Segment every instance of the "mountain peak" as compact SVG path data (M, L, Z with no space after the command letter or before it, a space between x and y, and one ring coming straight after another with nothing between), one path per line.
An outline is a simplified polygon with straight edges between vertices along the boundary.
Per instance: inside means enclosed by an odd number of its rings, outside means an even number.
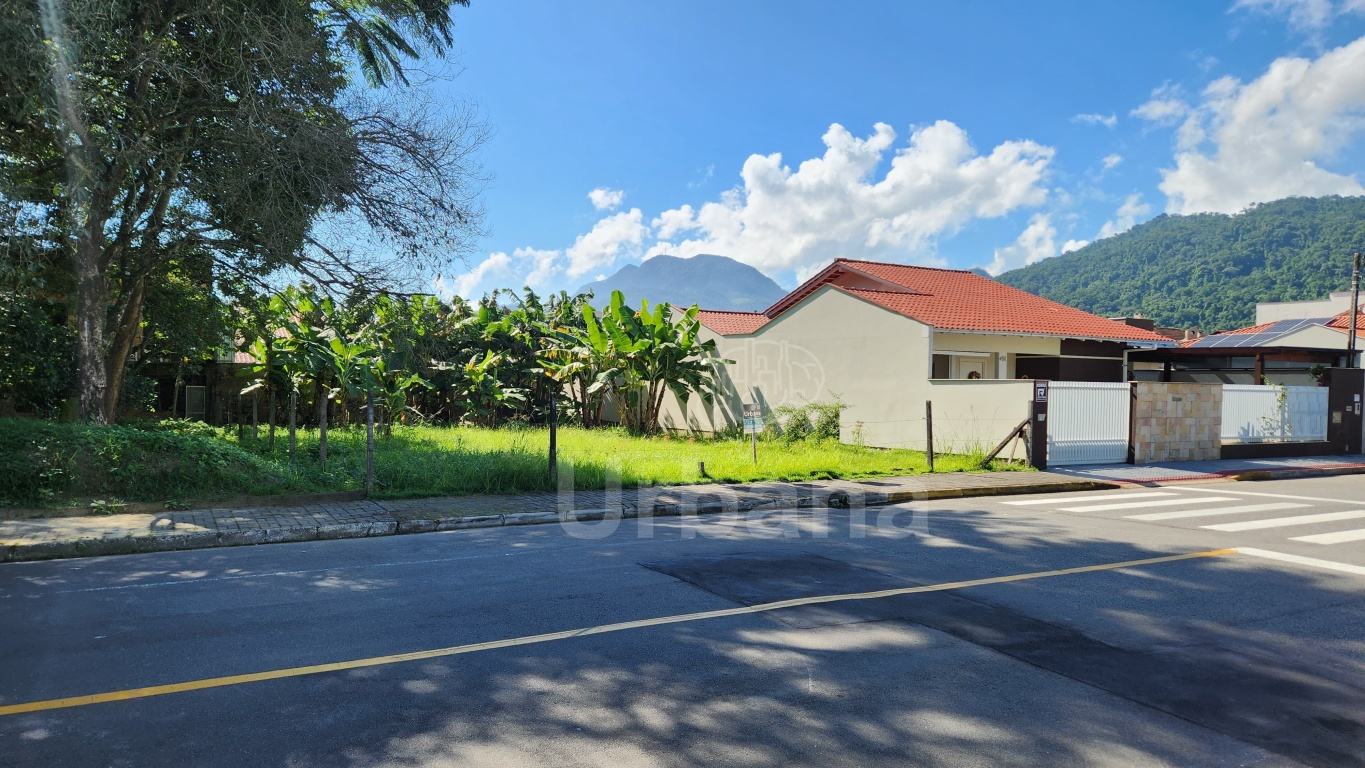
M705 309L740 311L762 311L786 294L777 283L753 267L724 256L712 254L699 254L691 257L659 255L638 264L628 264L604 279L586 284L578 289L578 293L593 292L597 300L606 297L614 290L621 290L632 305L646 298L652 303L666 302L684 307L696 304Z

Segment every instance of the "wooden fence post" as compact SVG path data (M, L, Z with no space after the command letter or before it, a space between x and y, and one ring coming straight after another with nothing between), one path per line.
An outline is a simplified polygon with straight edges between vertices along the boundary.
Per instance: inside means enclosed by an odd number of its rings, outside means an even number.
M367 499L372 495L374 475L374 408L372 391L366 390L366 417L367 423L366 456L365 495Z

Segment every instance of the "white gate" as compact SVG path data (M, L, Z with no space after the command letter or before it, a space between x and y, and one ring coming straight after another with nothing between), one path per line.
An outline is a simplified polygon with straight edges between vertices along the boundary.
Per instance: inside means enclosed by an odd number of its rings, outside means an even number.
M1281 387L1270 385L1223 385L1222 438L1225 443L1295 442L1327 440L1328 389L1321 387Z
M1049 389L1047 440L1049 465L1121 463L1127 461L1130 431L1130 385L1126 383L1080 382L1050 382Z

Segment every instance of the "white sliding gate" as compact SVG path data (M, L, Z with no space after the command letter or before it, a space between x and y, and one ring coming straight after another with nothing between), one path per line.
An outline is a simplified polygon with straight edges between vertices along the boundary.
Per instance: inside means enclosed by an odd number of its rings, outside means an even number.
M1122 463L1127 461L1130 431L1130 385L1126 383L1082 382L1054 382L1049 384L1047 441L1049 465Z
M1326 440L1328 415L1328 389L1323 387L1280 387L1269 385L1224 385L1222 409L1222 438L1225 443L1295 442Z

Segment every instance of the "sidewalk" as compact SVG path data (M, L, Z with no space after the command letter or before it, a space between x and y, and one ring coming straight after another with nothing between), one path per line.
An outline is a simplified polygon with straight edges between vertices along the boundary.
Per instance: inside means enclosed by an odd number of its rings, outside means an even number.
M1126 485L1133 484L1137 485L1224 479L1255 480L1328 475L1365 473L1365 455L1346 455L1291 458L1171 462L1135 466L1126 464L1059 467L1049 468L1051 473L1063 476Z
M0 520L0 562L361 537L558 522L562 520L592 521L610 517L665 516L786 508L873 506L923 499L1107 489L1119 487L1111 482L1044 472L952 473L846 481L728 485L715 484L629 489L613 494L602 491L579 491L562 499L555 493L450 497L386 501L364 500L134 514Z

